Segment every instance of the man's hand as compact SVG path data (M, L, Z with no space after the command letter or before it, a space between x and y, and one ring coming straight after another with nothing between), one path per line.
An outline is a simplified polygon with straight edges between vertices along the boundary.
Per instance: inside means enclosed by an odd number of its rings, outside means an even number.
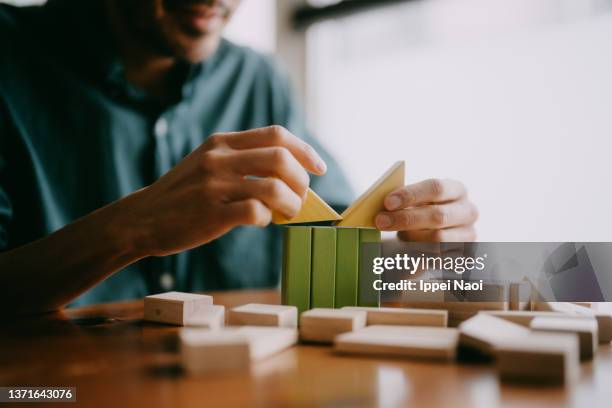
M205 143L190 154L174 168L149 187L143 189L126 198L124 203L141 245L139 249L147 255L167 255L204 244L220 236L239 225L250 225L265 226L271 222L271 211L277 211L289 218L294 217L300 209L309 184L308 171L321 176L326 170L326 165L313 148L279 125L247 131L215 134L209 137Z
M478 212L476 206L468 200L466 190L462 183L454 180L446 180L432 179L403 187L389 194L386 198L384 203L386 211L379 213L375 220L377 227L384 231L398 231L399 238L406 241L437 242L461 242L474 241L476 237L474 225L478 217Z

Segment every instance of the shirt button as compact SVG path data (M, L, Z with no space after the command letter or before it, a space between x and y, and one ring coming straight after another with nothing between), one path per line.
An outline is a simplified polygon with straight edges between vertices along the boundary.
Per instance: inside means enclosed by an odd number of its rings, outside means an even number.
M159 282L162 289L166 290L170 290L173 288L174 284L174 279L173 277L170 273L166 272L160 276L160 282Z
M155 123L154 130L155 135L159 138L163 138L167 135L168 131L168 123L166 119L162 118L161 118Z

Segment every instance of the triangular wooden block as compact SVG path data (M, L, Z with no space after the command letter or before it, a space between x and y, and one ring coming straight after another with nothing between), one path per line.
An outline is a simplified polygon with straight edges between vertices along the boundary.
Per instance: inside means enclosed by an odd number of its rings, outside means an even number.
M340 220L342 217L318 196L315 192L310 189L308 189L306 200L303 204L299 213L293 219L288 219L275 211L273 215L273 222L276 224L288 224Z
M384 209L384 199L388 194L404 185L405 161L400 161L395 164L378 180L350 206L342 213L341 220L336 223L337 226L348 227L354 227L375 228L374 218L377 214Z

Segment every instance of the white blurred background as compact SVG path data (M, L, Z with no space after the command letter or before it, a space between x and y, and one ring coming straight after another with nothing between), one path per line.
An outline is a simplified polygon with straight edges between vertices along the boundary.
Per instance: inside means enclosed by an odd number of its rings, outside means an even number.
M289 69L306 110L311 129L341 162L358 193L367 187L395 160L406 159L408 182L431 177L451 177L464 181L480 210L479 239L485 241L612 241L612 160L612 0L427 0L399 2L348 16L327 19L311 24L308 29L295 30L288 16L307 0L245 0L227 31L227 37L268 53L276 52ZM320 5L334 2L319 0Z

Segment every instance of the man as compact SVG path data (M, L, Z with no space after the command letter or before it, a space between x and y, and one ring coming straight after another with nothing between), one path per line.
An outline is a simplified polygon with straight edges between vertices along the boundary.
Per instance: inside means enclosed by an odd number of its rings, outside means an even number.
M54 310L70 302L75 305L139 297L149 293L175 289L193 291L248 287L270 287L278 284L280 251L279 228L269 225L273 209L289 217L298 212L308 185L338 209L348 204L352 198L345 179L334 161L307 133L291 98L287 81L270 59L221 39L221 31L240 1L154 0L52 0L43 7L20 9L4 6L0 10L0 177L0 285L4 310L29 313ZM462 184L452 180L430 180L395 191L385 201L387 210L375 218L380 230L399 231L400 239L429 241L474 239L475 206L469 202Z

